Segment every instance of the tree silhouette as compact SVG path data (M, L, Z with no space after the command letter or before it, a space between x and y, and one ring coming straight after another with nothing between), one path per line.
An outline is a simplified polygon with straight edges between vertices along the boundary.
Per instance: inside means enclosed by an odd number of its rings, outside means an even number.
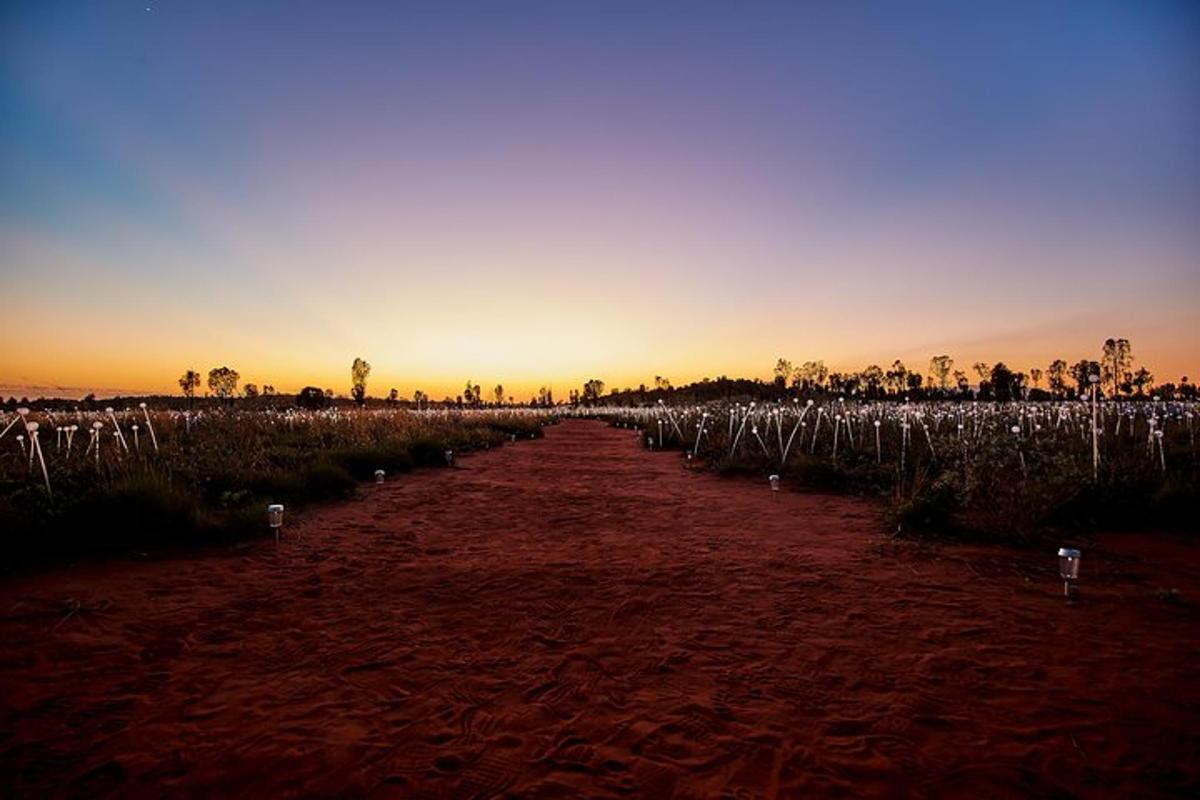
M1067 385L1068 367L1067 362L1061 359L1055 359L1049 366L1047 371L1048 387L1050 392L1056 396L1062 396L1067 391Z
M884 385L885 377L884 371L877 365L870 365L862 370L860 377L862 383L865 391L869 397L877 397L880 393Z
M604 381L597 379L591 379L584 384L582 398L585 403L594 403L598 401L603 394L606 386Z
M462 400L460 400L460 405L464 400L467 405L476 406L480 405L482 401L482 391L480 386L475 384L468 378L465 386Z
M500 406L504 404L505 393L504 388L501 384L497 384L493 389L493 395L494 401L497 406Z
M361 408L365 404L367 380L371 371L371 366L368 362L361 358L355 358L352 364L351 372L352 382L352 396Z
M930 372L933 377L938 388L944 391L949 388L949 377L953 367L954 361L947 355L939 355L931 358L930 363Z
M226 403L231 402L236 391L240 376L238 372L225 366L210 369L207 381L210 392Z
M259 391L257 385L253 383L246 383L243 389L244 396L250 400L259 396Z
M798 369L796 373L801 389L816 390L824 387L829 373L822 360L804 362Z
M778 388L785 388L795 371L791 361L783 358L779 358L774 369L774 382ZM658 379L656 377L656 384Z
M1089 392L1090 382L1090 376L1095 375L1100 376L1102 367L1100 363L1092 360L1082 359L1070 367L1070 375L1075 382L1077 387L1078 395L1083 396Z
M1125 379L1131 368L1132 356L1129 340L1122 338L1108 338L1103 345L1103 353L1101 361L1101 385L1110 397L1115 397L1119 390L1121 382Z
M178 382L185 396L188 400L189 409L193 408L196 389L201 385L201 377L199 373L189 368L179 379Z
M296 400L297 406L307 409L318 409L323 408L329 403L325 393L319 387L311 386L306 386L298 394Z
M898 359L893 362L892 367L885 374L885 379L887 384L892 392L897 394L903 392L907 384L907 369L903 363Z
M1130 388L1139 396L1143 396L1147 388L1151 386L1153 382L1153 375L1144 367L1140 367L1132 376L1129 383Z
M1014 394L1014 373L1002 362L997 362L992 368L990 374L990 382L994 398L998 401L1004 402L1015 399Z

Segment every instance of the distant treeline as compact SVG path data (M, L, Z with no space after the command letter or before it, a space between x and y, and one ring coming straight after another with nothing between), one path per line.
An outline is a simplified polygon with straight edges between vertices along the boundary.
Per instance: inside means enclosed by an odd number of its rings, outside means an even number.
M931 357L927 374L895 360L887 369L872 364L858 371L830 371L820 359L795 365L783 357L775 363L773 380L727 377L707 378L677 388L665 376L655 376L653 386L609 389L603 380L594 378L567 394L569 405L624 405L663 402L759 401L831 394L877 400L898 399L945 399L998 401L1071 399L1089 394L1093 386L1100 397L1138 399L1197 400L1197 387L1184 375L1178 382L1154 383L1154 377L1143 365L1135 368L1129 339L1111 338L1103 342L1100 360L1081 359L1072 364L1057 358L1044 369L1035 367L1026 372L1013 370L1004 363L975 362L969 367L974 383L965 369L955 369L955 360L946 354ZM333 389L308 386L296 394L279 394L272 385L240 384L239 372L224 366L211 369L207 375L208 394L196 397L203 380L199 372L189 369L177 380L184 396L163 395L98 398L91 394L81 400L10 398L3 404L7 409L79 407L84 410L132 406L144 401L158 408L215 408L231 406L266 409L296 407L312 409L342 406L409 408L551 407L562 404L545 385L527 402L517 402L499 383L486 393L481 386L467 379L462 393L436 401L418 388L409 400L393 388L383 398L371 397L366 388L372 365L358 357L351 365L350 397L336 395Z

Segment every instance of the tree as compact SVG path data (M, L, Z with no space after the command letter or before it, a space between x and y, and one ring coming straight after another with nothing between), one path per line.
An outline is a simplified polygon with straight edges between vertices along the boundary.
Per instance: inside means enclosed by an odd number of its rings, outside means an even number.
M774 382L777 387L781 389L785 389L794 372L794 368L792 362L783 358L779 358L774 368Z
M604 381L597 379L591 379L584 384L582 398L585 403L594 403L598 401L603 394L606 386Z
M897 394L903 392L907 384L907 377L908 371L901 361L897 359L893 363L892 367L885 374L885 379L886 383L892 392Z
M388 394L387 401L388 406L394 406L398 404L399 393L396 388L391 388Z
M934 379L937 386L940 390L945 391L949 388L949 379L954 363L953 359L946 355L939 355L931 358L930 363L930 372Z
M538 391L537 403L544 407L551 407L554 405L554 401L552 387L548 386L541 386Z
M1089 392L1090 382L1090 376L1095 375L1100 376L1102 367L1100 363L1092 360L1082 359L1070 367L1070 375L1075 382L1077 387L1078 395L1083 396Z
M969 380L967 374L963 371L959 370L955 370L953 374L957 391L961 395L966 395L969 390Z
M975 362L972 368L977 375L980 382L987 381L991 373L991 367L985 362Z
M185 396L188 400L189 410L193 407L196 389L201 385L201 377L199 373L189 368L179 379L178 382Z
M1153 375L1144 367L1140 367L1132 376L1129 384L1139 397L1144 395L1146 390L1153 384Z
M884 371L877 365L870 365L861 371L860 379L864 387L866 394L870 397L878 397L884 383Z
M990 382L995 399L1002 402L1014 399L1014 376L1011 370L1002 362L998 362L992 368L990 374Z
M276 390L274 386L270 384L265 384L262 389L262 395L265 397L275 396L277 394Z
M320 409L325 407L329 403L325 393L319 387L311 386L306 386L297 394L296 405L302 408L309 409Z
M1068 373L1068 363L1061 359L1056 359L1050 364L1047 372L1048 388L1053 395L1060 397L1067 391L1067 385L1066 381Z
M223 366L209 370L207 382L210 392L225 402L230 402L236 391L240 376L238 372L227 367Z
M465 401L466 405L477 406L482 402L482 391L480 386L475 384L469 379L466 383L461 402Z
M1103 343L1103 353L1101 361L1101 385L1110 397L1116 397L1121 383L1131 368L1132 356L1129 340L1122 338L1115 339L1109 338Z
M417 408L419 410L428 405L429 399L427 394L421 390L418 389L414 391L413 400L414 404Z
M244 396L250 400L259 396L259 391L257 385L253 383L246 383L243 390Z
M799 388L810 390L822 389L828 377L828 371L822 360L804 362L796 372L795 382L799 383Z
M499 406L504 404L505 394L504 388L501 384L497 384L493 390L494 403Z
M665 391L671 390L672 386L671 381L667 378L663 376L658 376L656 375L654 379L655 387L656 390Z
M367 380L371 371L371 366L368 362L361 358L355 358L352 364L351 372L352 382L352 396L359 406L365 405Z
M1030 369L1029 375L1033 383L1034 389L1040 389L1041 380L1043 376L1043 371L1040 369L1035 367Z

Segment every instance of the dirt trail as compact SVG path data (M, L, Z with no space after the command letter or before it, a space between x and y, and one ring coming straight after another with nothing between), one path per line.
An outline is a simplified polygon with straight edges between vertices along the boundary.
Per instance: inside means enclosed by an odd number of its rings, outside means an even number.
M528 797L886 796L1141 795L1180 793L1200 781L1200 619L1195 606L1156 599L1157 587L1175 587L1197 601L1197 548L1172 540L1117 540L1085 553L1082 601L1067 605L1059 595L1053 555L984 548L896 546L880 535L877 509L855 499L768 491L766 485L686 472L676 455L643 452L632 433L578 420L550 428L545 439L475 455L453 470L424 471L364 490L364 499L314 512L277 551L272 543L184 560L96 564L0 584L0 785L12 796L70 795Z

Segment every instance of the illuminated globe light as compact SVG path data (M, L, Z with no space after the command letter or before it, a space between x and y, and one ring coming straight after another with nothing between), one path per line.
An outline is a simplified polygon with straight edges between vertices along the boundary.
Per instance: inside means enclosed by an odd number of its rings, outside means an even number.
M1080 567L1081 553L1078 549L1066 548L1060 548L1058 551L1060 575L1064 582L1064 596L1069 597L1075 592L1074 583L1078 580Z
M768 479L769 480L770 488L773 493L777 493L780 489L780 476L777 474L771 474Z
M279 544L280 532L283 522L284 505L280 504L270 504L267 508L268 524L274 533L276 544Z
M375 484L383 484L385 479L385 471L381 469L377 469L374 473L375 479Z
M444 459L447 467L454 467L454 455L452 450L448 449L444 451Z

